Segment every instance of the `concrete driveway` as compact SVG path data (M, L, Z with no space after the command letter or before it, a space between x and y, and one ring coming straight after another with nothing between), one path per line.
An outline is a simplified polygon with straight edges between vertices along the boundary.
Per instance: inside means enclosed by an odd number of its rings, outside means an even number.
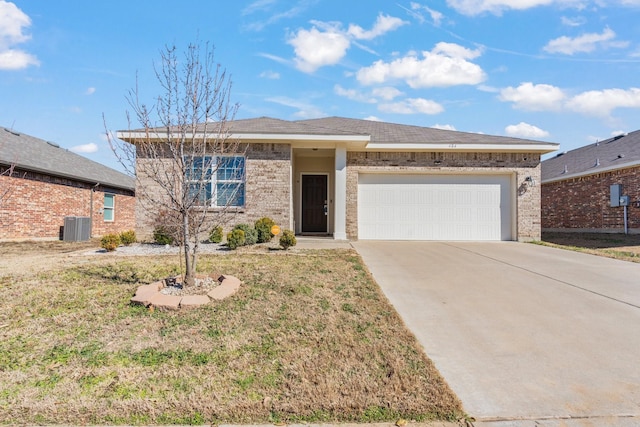
M461 399L467 413L480 421L501 421L490 425L524 425L521 420L529 420L530 425L546 425L549 420L562 421L562 425L640 425L640 264L626 262L529 244L510 242L475 243L441 242L388 242L360 241L353 243L384 292L416 336L449 384Z

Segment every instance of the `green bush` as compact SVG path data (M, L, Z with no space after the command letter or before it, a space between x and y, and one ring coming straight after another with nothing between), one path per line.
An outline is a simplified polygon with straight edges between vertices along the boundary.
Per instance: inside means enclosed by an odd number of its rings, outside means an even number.
M101 239L100 247L101 245L101 247L109 252L116 250L116 249L120 244L121 243L120 239L120 235L116 234L105 234Z
M153 237L155 242L162 245L173 244L175 239L174 238L169 231L165 226L160 225L155 228L153 233Z
M223 230L221 226L215 226L210 232L209 237L209 241L212 243L218 243L222 242L223 236Z
M255 228L258 234L257 243L265 243L271 241L274 235L270 232L272 227L275 223L272 219L267 217L263 217L255 222Z
M234 227L234 230L242 230L244 233L245 241L244 245L252 245L258 243L258 233L255 228L248 224L239 224Z
M132 244L136 242L136 235L134 230L128 230L121 233L120 234L120 241L123 245L127 246Z
M227 244L230 249L234 250L238 247L245 245L245 235L244 231L240 229L235 228L227 234Z
M295 236L294 232L290 230L284 230L279 240L279 243L282 248L286 250L290 247L295 246L297 242Z

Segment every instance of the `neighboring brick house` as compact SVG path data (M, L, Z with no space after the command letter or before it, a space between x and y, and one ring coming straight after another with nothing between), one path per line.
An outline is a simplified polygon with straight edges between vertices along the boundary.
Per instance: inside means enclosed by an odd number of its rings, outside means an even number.
M0 240L43 239L62 239L65 217L77 217L90 218L92 227L90 233L93 238L104 234L135 229L135 180L131 177L62 148L55 144L5 128L0 128Z
M542 162L542 226L544 231L567 231L621 233L626 230L630 233L640 233L640 130L625 135L621 135L557 155ZM626 209L627 222L625 228L625 207L611 204L611 185L621 184L622 194L629 196L629 204Z
M540 186L540 155L557 150L557 144L515 138L451 131L422 127L336 117L309 120L289 121L263 117L229 122L229 136L247 145L246 153L238 159L226 161L237 166L235 176L242 177L236 184L241 194L233 202L235 215L230 226L242 222L250 223L263 216L271 217L282 227L303 235L327 235L337 239L412 240L531 240L540 238ZM137 231L149 235L152 222L145 209L137 209ZM117 137L131 143L146 136L142 131L120 131ZM216 188L223 174L213 172L211 176L211 204L216 205ZM168 136L162 129L156 129L152 139L161 141ZM139 176L139 185L145 185L145 177Z

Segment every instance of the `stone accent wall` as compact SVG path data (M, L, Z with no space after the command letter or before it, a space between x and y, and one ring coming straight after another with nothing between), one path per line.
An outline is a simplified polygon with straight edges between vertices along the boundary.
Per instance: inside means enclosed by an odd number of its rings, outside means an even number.
M624 232L624 207L610 207L610 185L617 184L623 184L623 195L630 195L630 205L627 209L627 222L630 233L640 233L640 167L629 168L547 183L542 186L542 228L546 231L583 231L616 233Z
M71 180L32 172L15 171L11 177L0 175L0 191L10 190L0 202L0 240L35 239L59 239L61 235L61 228L64 224L64 216L76 216L91 217L91 210L92 185ZM93 189L93 224L92 237L99 237L108 233L118 233L135 228L134 214L135 196L130 192L100 187ZM105 222L101 213L104 203L105 191L115 195L115 217L113 222Z
M261 217L270 217L283 229L291 228L292 219L291 204L291 150L289 144L267 144L258 143L247 145L246 151L245 206L241 208L211 209L209 214L210 218L210 224L222 224L225 234L237 224L242 223L252 224ZM154 211L157 207L151 206L145 195L151 192L155 194L163 194L157 183L143 173L142 162L150 162L158 160L138 159L138 200L136 208L136 231L139 237L144 240L151 240L154 226L157 215Z
M359 173L391 172L400 173L447 173L451 174L496 173L514 173L516 178L516 188L513 197L516 202L516 234L519 241L539 240L541 236L540 185L540 155L531 153L465 153L443 152L407 153L401 152L347 152L347 235L349 239L356 239L358 234L357 213L358 177ZM531 176L536 182L536 186L529 186L524 183L526 176Z

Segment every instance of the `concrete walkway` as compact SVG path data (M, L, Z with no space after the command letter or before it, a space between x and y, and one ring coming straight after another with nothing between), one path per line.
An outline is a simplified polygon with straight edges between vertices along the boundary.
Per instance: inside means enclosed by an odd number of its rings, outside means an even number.
M360 254L385 293L463 403L467 413L476 418L475 426L640 426L640 264L631 263L529 244L510 242L480 243L390 242L359 241L351 244Z

